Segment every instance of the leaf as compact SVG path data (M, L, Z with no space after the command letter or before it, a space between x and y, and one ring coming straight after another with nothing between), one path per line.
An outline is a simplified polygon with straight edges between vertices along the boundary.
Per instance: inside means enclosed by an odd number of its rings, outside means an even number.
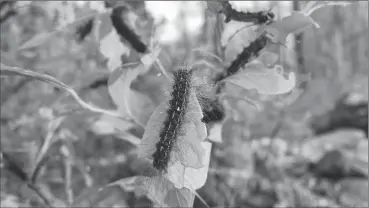
M158 59L159 55L161 51L162 50L158 47L154 47L156 48L150 53L148 53L142 56L141 58L141 62L144 66L146 70L141 72L144 74L146 74L151 67L156 61L161 61L159 60ZM160 71L166 76L169 77L166 71L162 68L164 67L160 67ZM161 66L161 64L159 65Z
M178 189L169 181L164 178L160 176L149 177L141 176L136 176L122 179L107 185L107 186L119 185L123 190L128 191L134 191L138 195L145 195L149 197L155 204L161 207L193 207L194 196L192 192L186 188Z
M172 159L179 159L183 165L187 166L198 167L202 164L201 160L203 152L202 147L198 144L206 138L207 134L206 130L206 126L201 121L202 116L199 115L201 112L197 99L193 92L191 91L187 115L186 113L185 118L185 122L181 128L184 132L183 131L183 136L178 136L176 144L179 152L176 153ZM145 131L139 147L139 153L140 157L149 158L151 159L152 155L156 150L156 144L159 140L162 126L165 120L167 120L167 112L169 101L164 101L157 107L147 123Z
M242 72L225 79L225 82L231 83L238 86L249 90L253 89L257 90L259 94L274 95L287 93L294 89L296 82L296 76L292 71L288 75L288 79L284 79L284 74L277 71L281 66L276 66L272 69L268 69L262 65L254 66L251 68L246 68L246 70Z
M174 189L170 190L164 200L166 204L170 207L192 207L194 202L194 199L195 195L188 189L183 188L181 189Z
M115 30L113 30L101 40L100 45L100 51L107 59L108 57L108 69L111 71L115 69L121 65L121 56L124 55L129 56L130 52L130 49L121 42L120 39L119 35L117 34Z
M214 124L210 130L210 131L209 135L207 139L210 141L218 143L222 143L222 136L221 138L222 132L222 125L220 124Z
M324 7L329 6L346 6L352 3L353 2L345 1L309 1L307 5L303 8L302 12L309 16L317 10Z
M99 29L99 38L100 40L103 39L112 32L113 28L113 25L112 25L110 16L111 14L107 12L99 16L98 19L101 23Z
M302 12L299 12L293 11L291 15L284 18L278 21L273 22L270 24L259 27L258 29L260 36L263 32L267 32L268 36L271 40L272 42L276 43L285 44L287 36L290 34L294 34L299 33L311 26L313 25L318 28L319 24L314 21L311 17Z
M119 132L125 132L132 127L133 127L133 123L132 123L128 121L124 120L114 117L106 115L102 115L98 120L93 122L91 126L91 130L97 134L104 135L109 134L113 134Z
M204 155L202 161L203 159L203 167L198 169L194 168L188 167L185 168L184 187L185 187L191 190L195 190L199 189L204 186L207 179L207 177L209 169L210 160L210 156L212 144L208 142L201 142L201 144L204 149L205 154Z
M114 70L110 76L108 82L108 86L109 92L114 102L117 106L119 111L123 115L127 115L133 119L134 121L142 126L145 126L148 119L151 115L156 106L154 105L152 100L146 95L134 90L130 87L133 80L135 80L140 72L145 69L141 63L137 67L120 67Z
M42 32L38 34L37 34L27 41L22 45L19 48L19 50L23 50L33 48L41 45L46 43L46 42L50 41L50 40L54 34L53 32Z

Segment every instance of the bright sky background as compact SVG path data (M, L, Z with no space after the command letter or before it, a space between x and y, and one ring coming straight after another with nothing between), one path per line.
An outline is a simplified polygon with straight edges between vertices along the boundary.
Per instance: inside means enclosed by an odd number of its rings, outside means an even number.
M180 27L179 23L183 23L183 20L179 21L181 9L183 9L183 11L186 15L185 26L188 31L194 34L201 32L201 28L204 23L204 13L203 13L206 8L206 1L145 1L146 10L151 13L157 23L163 19L167 22L163 27L159 29L157 37L160 42L164 42L168 43L171 42L176 41L181 38L181 34ZM266 10L270 9L271 5L269 1L230 1L233 7L237 10L247 11L248 10L252 11L253 5L258 4L259 9L261 8ZM96 9L100 10L100 9L104 10L104 7L102 1L90 1L90 6ZM288 5L292 3L289 1L278 1L279 5ZM87 3L85 1L75 1L76 3L81 4Z
M203 11L205 10L206 6L205 1L189 1L185 2L181 1L145 1L146 8L153 16L158 23L161 19L165 19L167 23L161 30L158 35L159 41L166 42L170 42L178 40L180 38L181 34L178 28L178 19L180 14L180 10L183 9L186 14L186 19L185 23L188 30L192 33L199 33L204 21ZM229 1L235 9L240 10L246 11L251 9L256 2L254 1ZM270 3L267 1L258 1L257 3L259 7L261 7L266 10L270 9ZM280 4L286 5L290 4L290 1L279 1Z

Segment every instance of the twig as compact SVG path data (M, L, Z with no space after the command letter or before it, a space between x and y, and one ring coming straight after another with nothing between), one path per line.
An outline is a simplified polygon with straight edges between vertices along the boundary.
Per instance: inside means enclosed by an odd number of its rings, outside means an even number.
M73 203L73 190L71 182L72 174L72 163L70 153L68 149L67 145L64 145L62 149L66 151L62 151L63 156L64 172L65 183L64 186L65 192L67 196L67 202L69 206Z
M96 113L100 113L117 117L124 119L120 114L114 111L107 110L99 108L87 103L80 98L76 91L64 83L49 75L36 72L31 70L19 68L17 67L10 67L0 63L0 77L10 76L14 75L19 76L24 76L39 80L53 85L66 91L70 94L71 94L74 99L84 108L91 111Z
M47 197L45 195L35 184L29 183L26 185L37 194L43 201L48 207L52 208L54 207Z

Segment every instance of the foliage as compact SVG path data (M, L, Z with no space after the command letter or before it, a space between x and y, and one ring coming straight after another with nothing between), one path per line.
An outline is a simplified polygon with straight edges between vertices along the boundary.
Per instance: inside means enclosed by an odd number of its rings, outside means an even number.
M69 8L71 4L60 5L53 7L51 2L43 3L31 2L13 22L0 25L10 32L2 36L1 84L5 91L12 88L12 80L19 84L27 79L17 80L13 76L26 77L30 80L39 80L51 86L33 82L26 99L13 101L16 105L2 105L1 168L10 172L9 178L17 176L22 185L17 198L10 194L16 185L1 182L6 187L1 205L18 207L24 204L38 206L45 204L50 207L109 206L149 206L130 199L147 196L154 206L188 207L213 206L234 206L245 204L256 207L317 206L367 206L367 195L352 195L353 186L367 183L367 138L361 132L345 130L322 136L314 136L302 115L307 113L296 107L302 93L298 86L303 80L296 70L285 70L278 53L287 43L287 36L297 34L320 26L311 16L317 10L332 5L349 5L341 2L312 1L301 11L295 11L280 20L256 21L247 19L252 13L233 9L231 3L206 2L211 16L224 15L226 26L217 44L224 47L222 52L231 50L239 52L226 57L206 56L185 49L185 58L180 51L158 43L153 35L158 26L133 2L118 3L108 8L97 10L91 6L75 7L76 13L82 16L72 22L65 19L66 23L54 23L50 9ZM185 123L178 139L178 147L174 152L168 170L165 174L152 173L149 167L165 117L173 79L172 73L181 65L196 69ZM223 120L203 123L204 111L210 112L215 104L226 114ZM258 23L246 40L233 38L232 32L241 33L244 22ZM91 81L97 79L105 79L106 87L90 91ZM28 23L16 24L27 19L41 24L33 31L27 27ZM318 186L325 182L330 186L339 185L339 191L333 191ZM3 44L15 33L22 40L15 40L13 45ZM241 21L240 30L228 27L235 21ZM327 169L344 170L339 177ZM31 101L35 104L23 108L24 104ZM339 163L333 163L331 159L341 158ZM194 200L195 196L201 200L201 205ZM348 182L347 176L357 178ZM324 181L331 176L335 181ZM132 33L128 37L122 30ZM12 97L2 99L3 104ZM256 40L263 40L255 44L251 43ZM310 98L310 103L316 102Z

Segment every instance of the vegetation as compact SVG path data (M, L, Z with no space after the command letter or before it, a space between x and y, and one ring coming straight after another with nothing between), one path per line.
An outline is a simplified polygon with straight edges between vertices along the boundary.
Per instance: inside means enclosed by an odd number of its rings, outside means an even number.
M163 2L125 1L78 2L58 1L1 1L0 2L1 49L1 162L1 207L146 207L150 206L191 207L221 206L236 207L368 207L368 38L368 2L331 2L327 1L252 3L246 9L235 2L178 2L179 12L173 19L160 21L155 14L154 4L165 6ZM181 125L176 135L176 159L172 159L167 173L159 179L146 175L151 162L136 156L152 157L151 149L155 150L165 121L170 134L170 124ZM178 67L193 69L191 84L184 83L191 91L186 99L171 94L173 77ZM182 109L184 122L179 124L165 117L170 98L189 104ZM188 21L195 14L204 21L195 33L187 24L199 24L199 19ZM163 36L166 27L173 27L178 39ZM182 114L171 113L179 120Z

